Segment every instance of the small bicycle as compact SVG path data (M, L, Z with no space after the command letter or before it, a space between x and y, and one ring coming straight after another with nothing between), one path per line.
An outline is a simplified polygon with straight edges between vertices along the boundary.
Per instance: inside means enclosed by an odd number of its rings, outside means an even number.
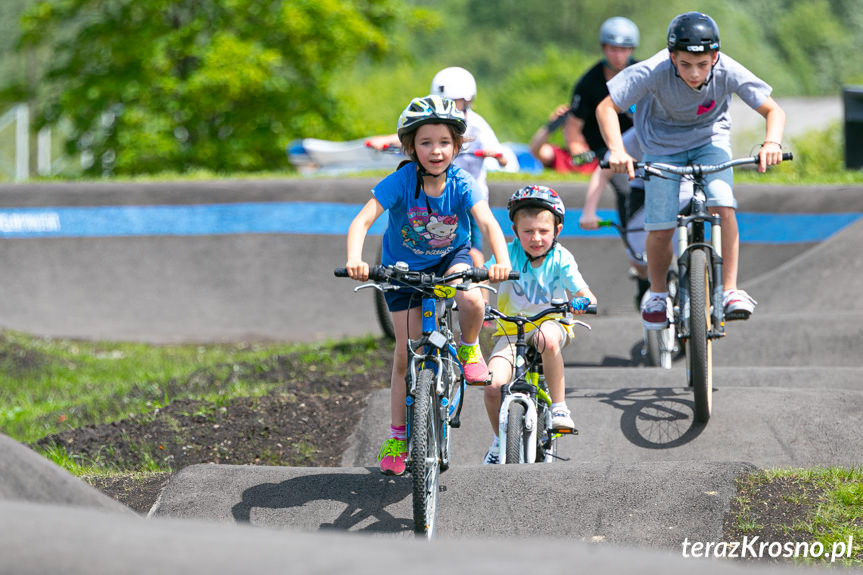
M674 307L674 321L678 338L685 346L687 384L693 388L696 420L704 424L709 420L712 410L712 341L725 336L725 317L723 303L721 232L720 217L709 214L704 189L705 175L722 171L736 166L759 163L759 156L728 160L716 165L693 164L681 166L655 162L635 162L636 169L643 168L646 178L675 175L692 180L694 194L688 206L677 216L678 246L678 303ZM792 160L794 154L784 153L783 161ZM710 241L705 240L709 223Z
M672 322L665 329L653 330L643 329L643 337L642 354L649 365L666 369L671 369L673 361L680 351L677 343L675 326ZM646 256L642 253L636 252L629 241L627 232L638 231L643 231L643 229L632 229L628 230L623 226L611 220L599 220L598 227L612 227L619 233L627 251L634 260L646 266ZM669 269L667 276L667 284L670 300L673 306L677 306L678 275L676 262ZM645 298L643 297L641 302L635 302L640 306Z
M431 539L435 533L440 488L438 476L450 466L450 428L458 428L465 384L463 369L457 354L457 345L452 331L455 291L480 288L495 292L495 288L478 282L488 281L488 270L481 268L472 268L443 276L410 270L404 262L388 266L377 265L370 269L369 278L371 282L356 287L353 291L370 288L382 291L413 290L422 298L422 336L407 343L409 361L406 376L406 429L408 440L408 456L405 464L412 477L414 532ZM340 268L335 270L336 277L347 277L347 269ZM518 279L518 273L511 271L509 279ZM455 280L464 280L463 283L451 284Z
M552 462L557 459L564 459L557 455L557 440L564 435L577 435L576 429L552 429L551 397L543 375L541 354L526 342L525 328L526 324L534 324L550 314L566 314L571 303L564 300L552 300L550 307L530 317L521 315L509 316L490 306L486 306L486 319L514 323L517 329L515 370L511 382L501 387L501 405L499 416L500 463L508 464ZM591 314L596 314L596 305L591 305L588 298L579 297L572 300L572 306ZM586 323L576 320L563 320L570 322L590 328Z

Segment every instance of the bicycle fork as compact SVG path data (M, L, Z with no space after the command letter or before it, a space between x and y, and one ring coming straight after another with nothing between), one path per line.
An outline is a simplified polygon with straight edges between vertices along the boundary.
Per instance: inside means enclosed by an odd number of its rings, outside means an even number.
M525 432L523 439L524 445L524 462L534 462L536 458L537 410L534 403L528 394L517 392L503 395L500 413L499 429L498 433L500 449L500 463L506 464L507 442L507 430L510 424L522 426ZM522 404L525 409L524 421L509 421L509 405L515 402Z
M722 278L722 238L720 220L719 216L708 216L704 219L711 224L711 237L709 245L704 240L704 233L703 226L693 229L692 239L690 237L689 230L685 222L678 225L678 298L679 306L677 310L680 320L677 338L681 340L687 340L691 332L690 327L690 307L691 295L689 291L690 267L690 252L695 247L704 247L710 257L708 265L712 262L713 291L710 295L711 311L711 329L707 336L712 339L720 338L725 336L724 325L724 308L722 304L724 289Z

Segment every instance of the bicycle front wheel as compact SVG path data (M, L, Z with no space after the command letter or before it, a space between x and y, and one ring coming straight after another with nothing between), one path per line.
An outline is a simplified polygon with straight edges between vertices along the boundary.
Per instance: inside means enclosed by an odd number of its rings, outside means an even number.
M438 434L439 421L434 381L434 374L429 368L419 371L413 407L413 413L410 443L410 462L409 469L412 477L414 532L430 539L434 536L437 513L440 468Z
M709 419L712 409L712 347L709 335L711 327L710 298L710 270L705 251L700 248L691 251L689 275L690 297L690 331L687 346L687 365L689 384L693 387L696 420L705 424Z
M526 411L524 405L517 401L512 401L508 407L508 413L506 435L506 464L516 464L525 462L525 455L527 451L525 447L526 435L524 427Z
M395 340L395 333L391 315L387 306L383 292L377 289L373 289L375 301L375 308L379 324L386 337L391 340ZM379 246L377 256L377 264L382 264L382 246Z

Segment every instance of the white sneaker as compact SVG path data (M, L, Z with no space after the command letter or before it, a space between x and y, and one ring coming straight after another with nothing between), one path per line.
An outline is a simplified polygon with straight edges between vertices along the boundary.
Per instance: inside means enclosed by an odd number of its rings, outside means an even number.
M483 462L483 465L495 465L500 463L499 448L495 449L489 448Z
M643 326L649 330L656 330L665 329L671 321L670 310L671 312L670 299L666 296L651 295L643 303L641 307Z
M569 409L565 407L557 407L552 410L552 429L575 429L574 423L571 417L571 413Z
M757 302L743 290L731 289L733 290L725 290L723 294L723 304L725 316L727 320L743 320L748 319L753 312Z

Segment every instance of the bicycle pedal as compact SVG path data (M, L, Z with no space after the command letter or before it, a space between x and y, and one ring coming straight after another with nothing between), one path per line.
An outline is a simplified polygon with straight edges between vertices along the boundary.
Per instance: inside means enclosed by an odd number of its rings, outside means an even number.
M489 370L489 377L485 380L474 382L469 382L465 379L465 384L469 386L480 387L490 386L492 382L493 372Z
M737 310L725 314L725 321L735 321L748 320L751 314L751 313L745 310Z
M552 429L552 432L563 435L578 435L578 430L575 428L555 428L557 429Z

